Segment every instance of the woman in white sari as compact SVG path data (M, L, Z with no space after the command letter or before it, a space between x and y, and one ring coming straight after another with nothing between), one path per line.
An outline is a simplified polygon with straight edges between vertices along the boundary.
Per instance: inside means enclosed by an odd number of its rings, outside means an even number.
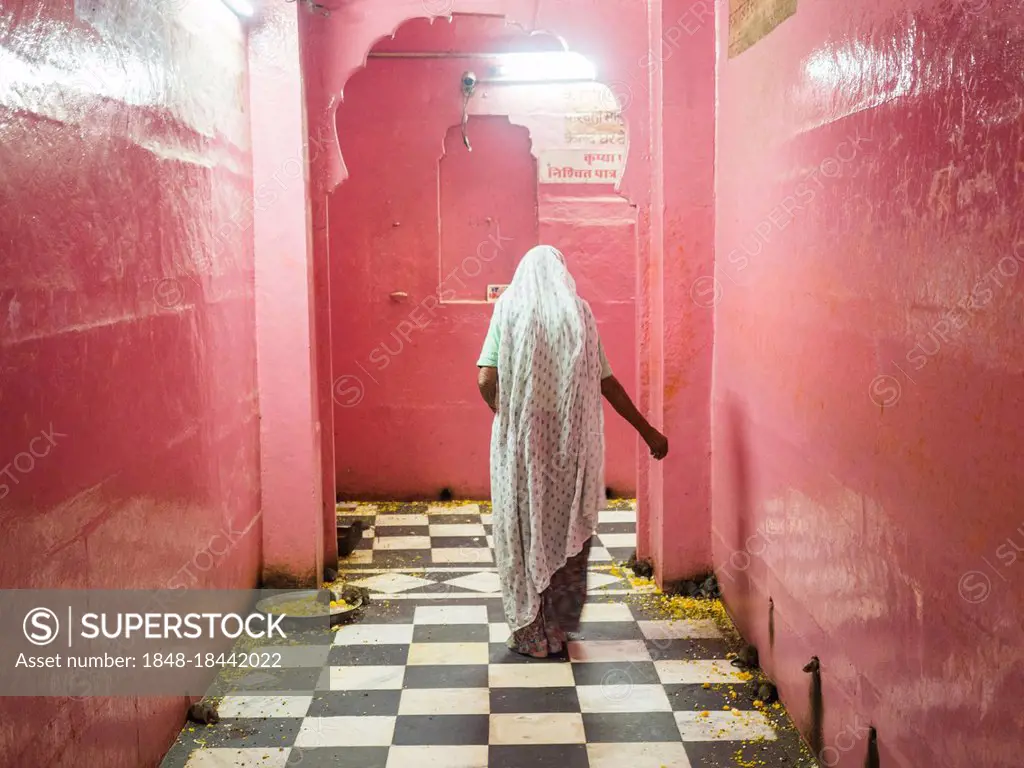
M586 595L586 568L590 545L605 498L602 394L638 431L657 460L668 454L667 439L644 419L609 369L589 305L579 297L561 253L551 246L537 246L524 255L506 292L498 299L478 366L480 393L494 413L490 453L494 545L507 622L512 632L508 645L517 652L540 658L564 652L567 634L576 631Z

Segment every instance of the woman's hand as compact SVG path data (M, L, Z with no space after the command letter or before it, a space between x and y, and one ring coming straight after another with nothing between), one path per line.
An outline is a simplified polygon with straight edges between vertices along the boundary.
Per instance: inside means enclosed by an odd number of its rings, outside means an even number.
M663 459L668 454L668 439L661 433L652 427L648 433L644 435L644 439L650 449L652 457L657 460Z

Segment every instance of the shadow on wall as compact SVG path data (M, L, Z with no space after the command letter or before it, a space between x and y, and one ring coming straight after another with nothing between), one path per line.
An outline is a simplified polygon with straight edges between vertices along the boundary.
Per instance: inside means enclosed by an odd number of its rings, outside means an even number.
M730 546L731 555L725 565L726 574L741 594L747 594L749 587L749 571L752 554L748 551L752 533L753 504L750 477L749 429L747 423L746 409L734 393L727 395L724 409L726 422L727 442L725 449L728 455L727 465L731 470L728 486L731 492L732 505L729 512L735 523L735 531Z

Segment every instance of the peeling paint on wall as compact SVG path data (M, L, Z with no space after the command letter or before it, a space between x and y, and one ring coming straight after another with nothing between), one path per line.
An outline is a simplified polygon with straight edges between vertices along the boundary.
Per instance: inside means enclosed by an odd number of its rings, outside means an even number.
M739 55L770 33L784 21L795 14L798 0L729 0L729 58Z

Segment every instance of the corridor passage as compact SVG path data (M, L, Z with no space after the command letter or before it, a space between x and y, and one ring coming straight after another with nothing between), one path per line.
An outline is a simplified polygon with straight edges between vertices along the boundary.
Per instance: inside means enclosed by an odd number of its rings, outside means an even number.
M809 768L815 764L781 706L756 701L759 673L743 672L729 661L740 643L719 601L668 598L621 566L635 548L636 512L632 503L612 502L602 515L588 573L589 595L577 641L571 642L567 661L525 659L509 650L490 538L488 504L391 504L339 505L339 521L362 520L368 527L358 548L341 562L339 581L370 589L373 600L354 623L279 648L286 668L219 679L209 693L218 703L221 722L207 726L187 725L163 761L165 768L261 767L420 768L685 768L691 766Z

